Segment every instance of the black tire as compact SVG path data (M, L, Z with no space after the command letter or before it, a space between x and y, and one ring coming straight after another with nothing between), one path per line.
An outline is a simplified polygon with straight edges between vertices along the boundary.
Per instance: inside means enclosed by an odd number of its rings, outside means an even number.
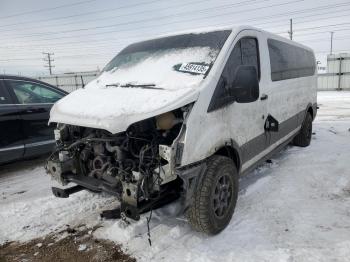
M229 158L224 156L215 155L207 160L207 169L206 169L194 195L193 203L189 208L187 212L187 216L191 225L196 230L211 235L221 232L229 223L233 214L236 205L238 194L238 174L237 169L233 161Z
M298 135L293 139L293 145L302 147L306 147L310 145L312 134L312 121L313 121L312 117L310 113L307 113L306 115L300 131Z

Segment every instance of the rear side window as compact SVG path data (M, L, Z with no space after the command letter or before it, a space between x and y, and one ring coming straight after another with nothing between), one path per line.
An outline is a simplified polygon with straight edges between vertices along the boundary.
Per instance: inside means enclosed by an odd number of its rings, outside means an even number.
M8 80L7 82L14 92L18 100L19 104L24 104L47 103L53 103L57 101L64 96L62 94L57 92L52 89L37 83L32 82L20 81L16 81Z
M270 59L271 69L271 77L272 81L277 81L296 78L314 75L315 71L315 59L314 55L311 51L280 41L272 39L268 39L268 46Z

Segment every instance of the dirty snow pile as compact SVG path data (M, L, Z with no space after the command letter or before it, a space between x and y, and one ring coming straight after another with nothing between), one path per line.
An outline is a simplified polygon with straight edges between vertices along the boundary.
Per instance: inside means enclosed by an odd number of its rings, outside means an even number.
M95 195L87 192L80 192L67 199L55 199L51 194L49 187L51 183L42 167L17 167L10 170L1 170L0 183L0 243L12 240L25 240L44 235L52 231L62 228L67 224L74 225L85 223L90 226L99 224L103 226L94 232L95 237L106 238L122 244L126 250L141 261L277 261L349 261L350 255L350 92L320 92L317 97L320 108L313 126L315 131L310 148L289 147L272 159L272 163L267 163L241 179L241 189L235 213L230 224L221 234L211 237L192 231L184 218L173 216L176 203L155 211L150 225L152 246L148 244L146 218L149 214L142 215L140 221L127 224L121 220L100 221L98 217L99 212L116 204L113 198Z
M63 230L68 226L72 227L84 224L88 226L93 226L98 223L99 215L99 211L109 207L113 207L118 203L112 198L86 192L82 192L71 196L70 198L64 199L55 198L51 191L51 186L59 186L45 172L43 165L43 161L39 161L40 165L36 167L32 166L27 167L28 163L20 164L14 164L15 167L10 166L10 168L0 167L0 245L6 241L17 240L26 241L37 237L41 237L53 232Z

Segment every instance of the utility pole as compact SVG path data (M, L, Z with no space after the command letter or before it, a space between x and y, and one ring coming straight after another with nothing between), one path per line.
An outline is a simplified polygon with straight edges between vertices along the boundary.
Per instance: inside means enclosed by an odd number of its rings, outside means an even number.
M52 57L54 54L55 53L43 52L44 55L48 57L43 59L46 63L47 61L47 65L44 65L44 67L48 67L49 68L49 72L51 76L52 74L52 69L54 66L53 67L52 62L55 60Z
M290 20L290 30L288 31L290 38L290 40L293 40L293 22L291 18Z
M333 52L333 38L334 32L329 32L331 33L331 37L330 50L330 54L334 53Z

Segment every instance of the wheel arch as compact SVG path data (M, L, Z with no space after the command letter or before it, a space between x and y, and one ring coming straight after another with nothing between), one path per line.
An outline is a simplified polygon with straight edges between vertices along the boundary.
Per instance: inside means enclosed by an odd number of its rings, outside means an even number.
M198 162L191 165L186 166L179 168L176 172L179 177L183 182L183 188L184 190L181 197L182 207L181 212L186 211L188 207L192 204L194 195L197 189L203 178L204 173L207 167L207 160L211 157L215 155L219 155L228 157L232 159L237 169L237 173L240 174L242 165L241 151L238 145L235 141L231 140L223 145L215 148L215 151L211 155L204 159Z
M219 155L228 157L233 160L237 168L238 173L240 173L242 164L241 156L241 152L237 144L232 139L230 142L217 149L214 154L215 155Z

